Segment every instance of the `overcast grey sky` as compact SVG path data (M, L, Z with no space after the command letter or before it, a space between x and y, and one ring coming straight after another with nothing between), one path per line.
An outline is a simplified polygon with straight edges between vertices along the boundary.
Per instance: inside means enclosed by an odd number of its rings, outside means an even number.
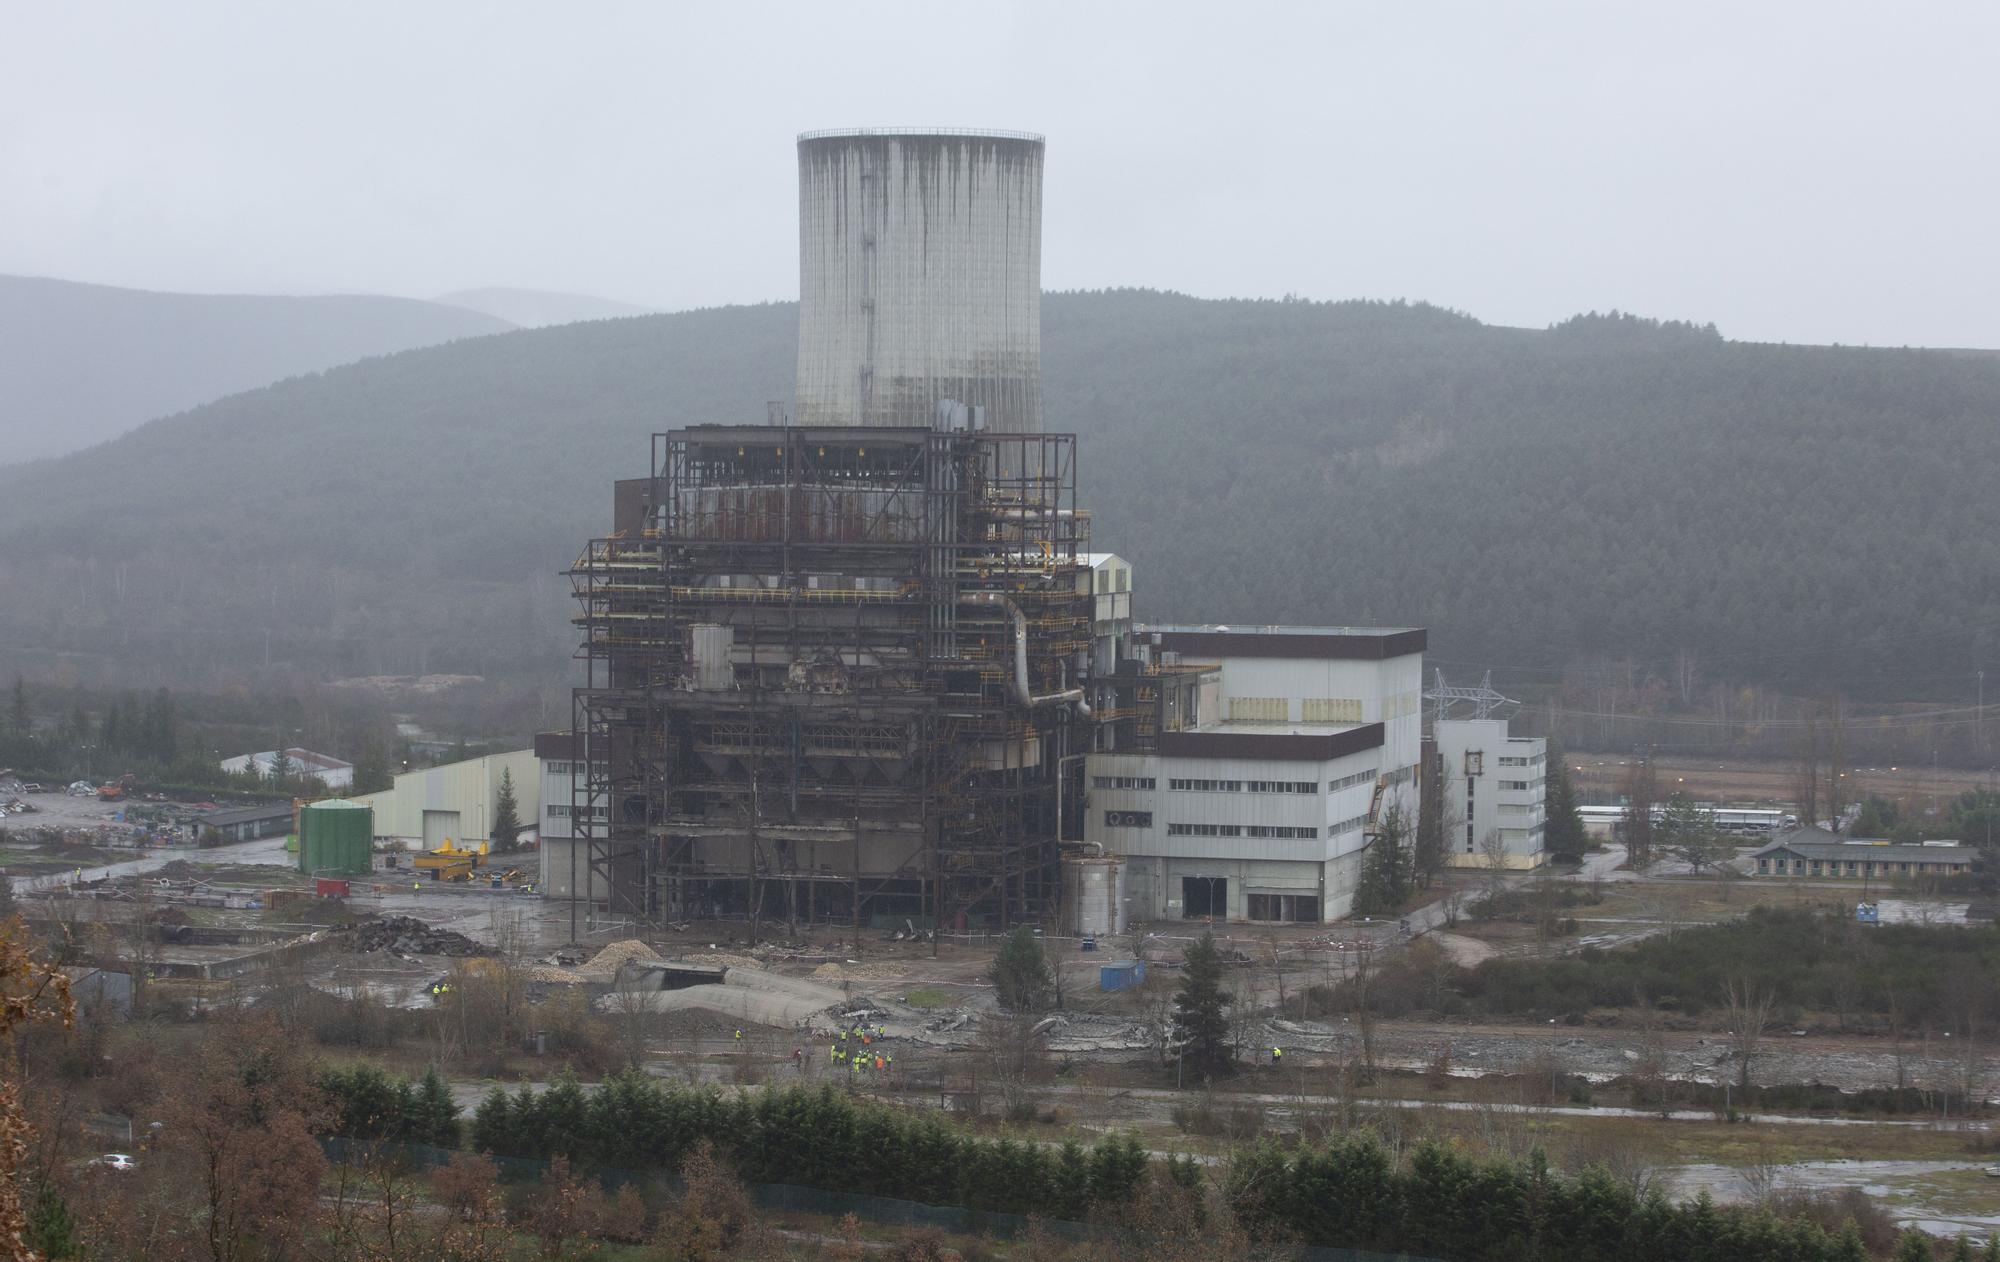
M1495 323L1541 325L1590 308L1714 322L1736 338L2000 347L1997 5L1328 3L795 4L207 3L0 3L0 271L197 291L437 293L485 284L560 289L673 308L796 296L795 132L845 125L956 124L1037 130L1049 136L1043 280L1051 288L1141 285L1211 296L1404 297L1446 304Z

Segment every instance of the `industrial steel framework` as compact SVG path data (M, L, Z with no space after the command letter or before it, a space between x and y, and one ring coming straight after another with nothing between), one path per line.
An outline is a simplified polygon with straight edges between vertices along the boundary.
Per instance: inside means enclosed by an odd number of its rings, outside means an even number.
M981 432L964 409L943 408L939 428L700 426L656 435L641 509L612 536L591 540L571 571L586 679L574 693L572 823L610 912L644 921L734 914L791 925L889 918L942 925L1017 923L1050 914L1059 895L1058 840L1064 792L1078 792L1091 715L1085 699L1093 607L1080 555L1088 549L1088 516L1076 503L1076 448L1073 435Z

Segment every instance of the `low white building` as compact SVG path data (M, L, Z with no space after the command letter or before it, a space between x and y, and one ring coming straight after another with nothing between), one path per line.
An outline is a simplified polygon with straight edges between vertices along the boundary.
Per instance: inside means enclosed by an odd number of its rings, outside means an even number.
M352 764L323 754L300 748L288 748L282 751L288 777L295 779L303 774L319 780L328 790L344 790L352 786L354 770ZM222 760L219 765L221 770L235 775L251 771L263 778L271 779L281 753L275 750L242 755Z
M1443 719L1433 725L1449 834L1445 839L1447 862L1455 867L1520 870L1537 868L1546 861L1545 818L1547 763L1545 739L1511 736L1505 719Z
M523 829L534 828L540 815L541 779L533 749L525 749L396 774L392 789L353 798L374 808L375 834L420 843L425 850L438 849L444 841L476 843L490 838L504 774L510 780L516 802L517 817Z
M1332 920L1349 914L1366 852L1385 813L1397 807L1414 836L1419 805L1417 774L1422 744L1420 699L1425 632L1415 628L1155 627L1134 629L1134 657L1117 679L1121 710L1115 748L1087 758L1084 838L1127 861L1128 914L1132 917L1294 922Z

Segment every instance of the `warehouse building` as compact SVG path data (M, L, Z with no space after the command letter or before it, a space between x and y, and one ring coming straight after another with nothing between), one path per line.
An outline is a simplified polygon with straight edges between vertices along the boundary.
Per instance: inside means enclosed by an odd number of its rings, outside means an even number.
M1117 704L1103 718L1113 729L1108 750L1088 757L1083 836L1108 855L1124 858L1131 917L1291 922L1332 920L1349 914L1366 850L1388 810L1399 809L1413 833L1418 812L1417 769L1421 751L1422 629L1159 626L1135 629L1133 658L1116 674Z
M204 829L212 829L223 843L241 842L284 834L290 831L294 821L294 810L290 801L283 801L221 810L199 817L199 826Z
M525 749L396 774L392 789L352 798L354 802L373 807L375 835L419 842L426 851L439 848L446 840L475 842L490 837L504 773L511 776L517 815L524 829L533 828L538 821L541 801L541 779L533 749Z
M1444 840L1450 866L1485 869L1532 870L1546 862L1545 817L1547 754L1545 739L1511 736L1505 718L1439 719L1433 726L1442 788L1440 797L1450 815L1451 835Z

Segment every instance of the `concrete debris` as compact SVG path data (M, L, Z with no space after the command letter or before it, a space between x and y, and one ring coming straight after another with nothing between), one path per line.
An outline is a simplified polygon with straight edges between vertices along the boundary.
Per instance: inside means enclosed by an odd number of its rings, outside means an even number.
M831 988L753 968L730 968L721 984L707 984L662 991L621 989L601 998L596 1006L610 1012L650 1011L655 1013L695 1010L714 1012L751 1024L783 1028L809 1028L818 1016L845 1000L844 994ZM690 961L708 962L709 957L689 957Z
M633 960L656 961L662 957L648 945L636 938L612 942L574 970L580 980L586 983L610 984L615 979L620 968Z
M494 949L455 931L438 929L414 918L395 916L344 927L350 949L361 953L389 951L399 955L435 955L459 957L488 956L496 954Z
M724 967L734 969L760 970L764 967L761 961L748 956L717 951L712 948L709 953L691 954L677 957L689 963Z

